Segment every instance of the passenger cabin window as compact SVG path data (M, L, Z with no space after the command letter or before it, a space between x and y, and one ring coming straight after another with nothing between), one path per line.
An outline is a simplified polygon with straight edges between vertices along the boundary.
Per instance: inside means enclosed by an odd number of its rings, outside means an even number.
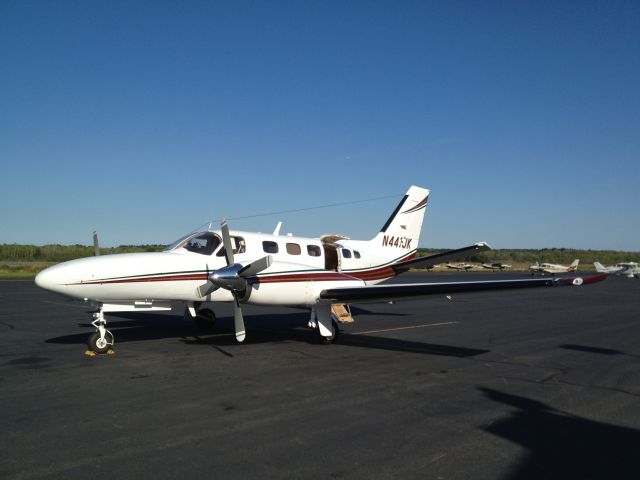
M343 259L344 258L351 258L352 254L350 250L348 249L344 249L343 247L342 252Z
M318 257L322 256L321 255L321 250L319 246L315 245L307 245L307 251L309 256Z
M245 239L242 237L231 236L230 238L233 246L233 251L234 255L237 254L241 254L246 252L246 248ZM223 247L217 252L216 256L219 257L225 256L225 248Z
M275 254L279 251L277 243L272 241L263 241L262 243L263 247L263 251L266 253Z
M300 255L301 253L301 248L299 244L295 243L286 243L286 250L288 254L293 255Z
M215 234L211 232L203 232L190 236L183 240L174 247L170 247L168 249L183 248L191 252L206 255L211 255L221 242L220 238Z
M357 259L361 258L361 254L357 251L354 250L353 253L355 258Z

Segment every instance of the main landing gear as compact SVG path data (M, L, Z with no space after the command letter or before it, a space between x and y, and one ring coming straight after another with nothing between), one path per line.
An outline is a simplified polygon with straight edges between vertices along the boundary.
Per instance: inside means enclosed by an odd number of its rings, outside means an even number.
M331 305L318 305L312 307L310 319L308 323L309 327L315 330L316 335L321 344L329 344L334 343L338 340L339 331L338 324L331 313Z
M193 304L187 303L185 306L185 311L184 316L185 320L194 320L199 332L204 333L210 333L214 329L216 322L216 316L213 310L206 308L201 308L202 302L193 302Z
M90 335L87 344L89 351L95 354L102 354L109 353L114 343L114 336L110 331L106 329L106 320L101 306L97 312L93 312L93 320L92 324L96 329L97 331Z
M195 319L196 324L199 331L204 332L211 332L214 328L216 321L216 316L213 310L206 308L198 309Z

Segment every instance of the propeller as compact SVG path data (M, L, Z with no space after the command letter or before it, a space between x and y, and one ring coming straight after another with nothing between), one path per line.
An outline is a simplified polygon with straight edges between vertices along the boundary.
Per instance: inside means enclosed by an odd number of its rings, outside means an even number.
M240 304L240 297L246 291L247 285L247 278L252 277L256 275L270 266L272 262L272 257L268 255L253 262L246 265L235 263L233 249L229 231L228 225L224 219L221 225L223 244L225 251L226 266L214 271L209 275L207 283L201 285L198 289L200 296L203 297L211 293L219 288L223 288L230 291L234 299L234 314L235 334L238 342L244 341L246 334L243 316Z

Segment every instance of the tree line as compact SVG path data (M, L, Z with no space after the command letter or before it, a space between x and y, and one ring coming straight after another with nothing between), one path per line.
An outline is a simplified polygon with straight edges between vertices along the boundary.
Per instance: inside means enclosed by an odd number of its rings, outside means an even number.
M78 258L91 256L95 253L93 246L77 245L47 245L41 246L10 244L0 244L0 261L25 262L43 262L52 263L61 262ZM100 248L101 255L120 253L149 252L164 250L165 246L159 245L141 245L137 246L129 245L114 247Z
M566 248L546 248L544 249L496 249L472 255L463 260L470 262L485 263L499 262L510 263L531 263L540 262L568 264L577 258L583 263L591 263L597 261L607 265L628 261L640 262L640 252L630 252L606 250L582 250ZM78 245L47 245L41 246L10 244L0 244L0 261L31 262L38 262L55 263L94 255L94 250L92 246ZM99 248L102 255L121 253L146 252L162 251L166 246L160 245L122 245L117 247ZM417 256L426 256L445 251L448 249L432 249L420 248Z
M640 262L640 252L631 252L608 250L573 249L567 248L546 248L542 249L496 249L475 254L463 259L468 262L487 263L497 262L519 264L527 263L532 264L536 262L545 263L570 264L574 259L579 259L582 264L592 263L597 261L605 265L611 265L616 263L633 261ZM433 249L419 249L418 256L425 256L446 251L446 249L439 250Z

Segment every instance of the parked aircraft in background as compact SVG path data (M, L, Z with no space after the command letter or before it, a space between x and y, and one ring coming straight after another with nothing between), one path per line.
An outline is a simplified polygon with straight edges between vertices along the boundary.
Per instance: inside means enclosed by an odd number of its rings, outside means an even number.
M264 305L306 307L310 312L309 327L314 328L322 342L333 342L338 332L336 321L332 314L332 305L384 301L400 298L450 294L459 292L592 283L606 278L605 274L582 278L555 278L441 282L376 285L384 280L414 268L422 268L460 258L489 249L485 242L427 257L415 258L429 194L427 189L411 186L378 234L368 241L352 240L340 235L325 235L318 238L279 236L279 227L271 234L231 231L225 221L219 230L208 230L188 234L160 252L103 255L69 261L44 269L35 278L37 286L89 303L95 307L92 324L97 330L89 337L88 348L97 353L107 353L114 342L114 336L106 327L105 313L133 311L137 312L169 310L178 304L192 316L212 322L216 319L212 307L218 302L233 302L236 341L242 342L246 335L241 304L250 303Z
M512 265L498 262L493 262L495 263L486 263L482 264L482 268L493 270L499 270L501 271L512 267Z
M467 271L473 268L474 265L466 263L449 263L445 265L447 266L446 267L450 269Z
M625 276L629 278L640 278L640 264L636 262L623 262L619 263L614 266L605 267L598 262L593 262L597 272L612 274L621 275Z
M640 278L640 264L636 262L625 262L617 264L626 268L621 274L627 277L632 278Z
M594 262L594 266L597 272L605 273L610 274L618 274L627 269L627 267L618 265L606 267L602 265L602 264L598 262Z
M579 259L576 259L568 266L557 264L544 263L540 264L537 262L529 268L532 275L537 273L542 274L549 274L553 275L559 273L568 273L577 271L579 263Z

